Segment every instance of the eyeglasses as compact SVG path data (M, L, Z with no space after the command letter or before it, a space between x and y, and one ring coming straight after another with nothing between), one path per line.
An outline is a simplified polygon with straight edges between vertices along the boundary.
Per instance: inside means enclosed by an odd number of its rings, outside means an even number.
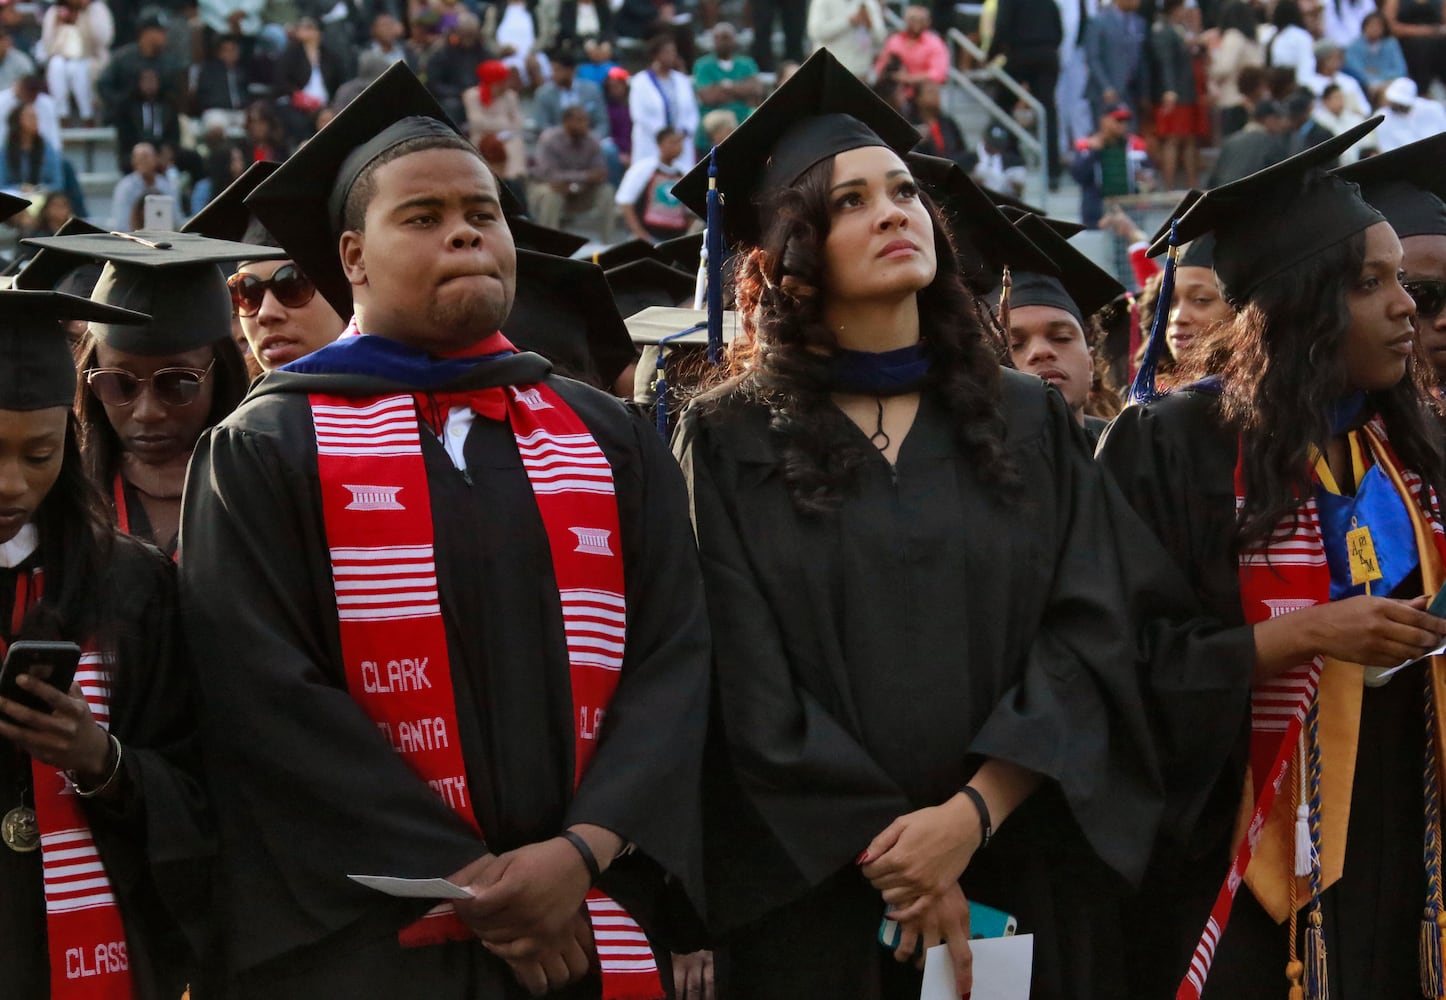
M86 383L92 394L103 404L113 406L129 406L138 399L145 386L149 384L156 399L167 407L187 406L198 398L203 384L210 375L216 364L214 359L204 370L181 367L159 369L148 378L141 378L121 369L95 369L86 373Z
M1403 286L1415 303L1418 317L1425 319L1437 316L1446 306L1446 281L1429 279L1403 281Z
M250 273L238 273L231 276L226 282L231 295L233 307L240 316L251 318L258 313L268 288L284 308L293 309L301 308L311 301L316 291L316 285L294 264L285 264L278 268L269 279L262 279Z

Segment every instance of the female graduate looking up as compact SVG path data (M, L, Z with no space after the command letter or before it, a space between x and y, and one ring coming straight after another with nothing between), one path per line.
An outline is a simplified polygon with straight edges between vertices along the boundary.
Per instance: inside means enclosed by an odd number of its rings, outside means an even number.
M280 249L207 239L198 235L148 233L150 240L107 234L39 238L34 245L103 261L106 265L91 297L94 301L146 311L154 318L140 328L92 323L79 353L80 385L76 400L86 467L96 485L110 499L118 527L175 555L177 549L181 495L190 456L200 434L232 411L244 395L248 381L244 362L230 334L231 297L218 263L233 260L266 260L284 256Z
M1122 414L1101 442L1100 458L1197 588L1202 604L1224 624L1252 629L1255 655L1218 664L1221 678L1253 679L1254 691L1213 727L1215 745L1193 735L1177 744L1199 784L1172 789L1182 802L1141 899L1134 996L1168 996L1186 974L1192 997L1280 997L1286 980L1316 997L1405 996L1440 980L1439 873L1440 730L1435 721L1446 662L1421 658L1446 638L1446 621L1424 611L1446 576L1439 501L1446 474L1439 438L1412 373L1415 305L1403 286L1401 241L1355 186L1319 169L1375 126L1375 119L1311 150L1204 196L1178 223L1180 242L1213 231L1215 271L1237 313L1224 374ZM1239 893L1231 862L1250 861ZM1265 776L1286 767L1279 791ZM1248 825L1256 839L1242 841L1235 831Z
M6 291L0 293L0 603L0 646L8 654L16 640L69 641L83 650L73 684L62 690L27 675L19 678L17 694L0 696L0 954L7 997L32 1000L54 996L155 998L180 995L192 970L160 889L178 874L164 859L197 855L193 817L199 809L199 785L181 768L192 726L190 690L174 656L175 591L171 566L157 551L116 535L82 466L70 404L76 378L61 322L144 323L148 316L57 293Z
M1138 875L1155 825L1157 777L1136 674L1135 630L1113 549L1134 521L1093 463L1065 401L1037 378L1000 370L955 267L950 239L901 157L918 135L822 50L715 151L727 236L738 241L737 303L745 328L729 354L729 380L692 403L674 445L690 484L714 638L717 766L706 793L710 917L721 937L720 990L745 997L917 998L916 944L948 944L960 993L970 990L970 906L983 903L1016 916L1022 931L1035 933L1036 996L1123 996L1107 954L1120 927L1111 910L1120 878ZM679 197L697 212L707 163L679 183ZM903 933L880 948L880 921L888 907ZM1158 595L1180 586L1160 578Z

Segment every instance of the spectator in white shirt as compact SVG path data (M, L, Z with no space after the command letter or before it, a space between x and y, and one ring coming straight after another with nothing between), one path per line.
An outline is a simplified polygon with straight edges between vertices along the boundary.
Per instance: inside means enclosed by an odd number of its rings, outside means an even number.
M15 45L9 30L0 25L0 89L8 90L20 78L34 75L36 71L35 63L27 54Z
M889 35L878 0L811 0L808 10L807 35L814 49L825 47L851 72L862 78L869 75L878 52Z
M1320 40L1315 46L1316 71L1304 83L1317 98L1321 98L1328 86L1334 85L1342 91L1346 108L1360 120L1370 113L1371 105L1360 85L1353 77L1343 71L1344 59L1343 49L1332 40Z
M671 37L662 34L649 41L647 51L650 63L648 68L633 75L629 92L629 109L632 122L632 157L634 161L658 156L657 134L666 127L679 129L686 135L695 135L699 125L699 112L690 77L678 70L677 48ZM690 148L683 151L681 165L685 169L693 164L693 154Z
M39 125L39 133L46 142L58 149L62 148L60 119L56 101L41 89L39 77L27 76L16 81L13 86L0 93L0 147L8 136L8 129L6 125L12 112L18 104L26 103L35 104Z
M1313 117L1315 121L1334 135L1339 135L1363 121L1363 116L1349 107L1344 89L1333 82L1326 85L1313 110ZM1340 153L1339 162L1342 166L1357 162L1362 152L1362 145L1358 144Z
M1384 92L1384 121L1374 134L1380 152L1384 153L1446 130L1446 110L1436 101L1419 97L1416 83L1410 77L1403 77L1392 82Z
M1304 25L1300 4L1295 0L1279 0L1272 15L1270 24L1262 26L1259 41L1265 48L1267 65L1274 67L1288 67L1293 68L1297 84L1305 85L1315 71L1314 39Z
M108 61L115 31L111 12L102 0L63 0L49 7L43 15L40 50L46 62L46 76L49 92L56 102L63 118L70 118L72 99L79 118L87 124L94 124L94 78Z
M1324 0L1324 27L1325 37L1343 49L1361 35L1364 19L1369 15L1378 11L1377 0Z

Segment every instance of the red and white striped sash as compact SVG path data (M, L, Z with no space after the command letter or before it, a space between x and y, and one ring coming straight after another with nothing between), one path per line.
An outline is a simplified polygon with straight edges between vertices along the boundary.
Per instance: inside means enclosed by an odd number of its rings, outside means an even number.
M480 829L473 810L456 722L457 714L436 575L434 533L416 402L412 395L360 398L313 395L311 401L317 438L323 512L331 556L348 690L400 755L473 829ZM549 540L569 659L574 724L575 784L590 762L623 664L627 618L619 521L611 466L584 424L554 391L542 384L466 393L466 403L480 414L508 419ZM603 1000L651 1000L664 996L653 953L639 925L617 904L595 889L587 897L603 978ZM402 932L403 944L422 945L472 937L446 904Z

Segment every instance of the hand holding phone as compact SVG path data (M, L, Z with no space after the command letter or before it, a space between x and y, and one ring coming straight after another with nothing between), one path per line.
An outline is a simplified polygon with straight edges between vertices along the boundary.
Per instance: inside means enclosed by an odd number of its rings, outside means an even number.
M91 787L102 785L119 770L119 747L95 719L86 700L74 686L74 677L82 651L73 643L18 642L11 645L0 671L0 698L6 699L0 707L0 739L7 740L38 762L74 773L76 782Z
M68 691L72 684L82 651L77 644L69 642L35 641L21 640L10 645L0 670L0 697L11 700L36 711L49 714L53 708L39 696L25 691L18 685L18 678L24 675L43 681L62 692Z

